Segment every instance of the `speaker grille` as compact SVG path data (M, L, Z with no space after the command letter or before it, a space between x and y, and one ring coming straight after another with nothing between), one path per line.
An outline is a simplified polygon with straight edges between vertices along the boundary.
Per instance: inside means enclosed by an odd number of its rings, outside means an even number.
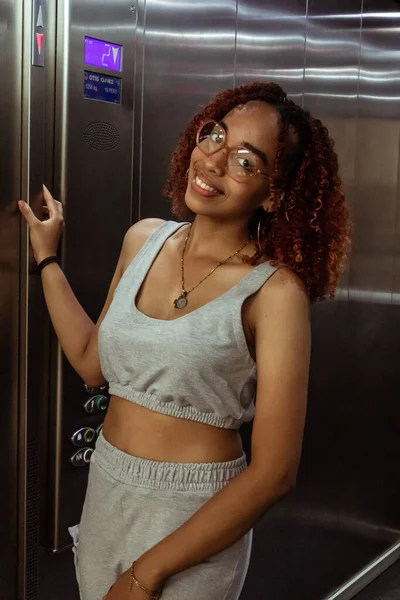
M108 151L112 150L118 146L120 142L120 136L119 132L112 124L105 122L93 122L86 127L83 132L83 138L87 145L98 151Z
M27 443L27 503L26 526L26 542L27 546L26 551L27 555L26 559L27 563L26 572L26 600L38 600L38 556L39 534L39 517L38 456L37 440L33 439Z

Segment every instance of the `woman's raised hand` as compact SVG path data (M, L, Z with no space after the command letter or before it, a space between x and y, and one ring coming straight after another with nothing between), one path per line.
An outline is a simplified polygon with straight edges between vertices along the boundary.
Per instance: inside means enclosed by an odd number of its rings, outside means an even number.
M48 213L49 217L46 221L41 221L35 217L29 205L23 201L18 201L18 206L30 229L30 237L35 259L38 265L46 257L56 255L64 224L62 203L54 199L48 189L43 185L44 200L47 205L43 207Z

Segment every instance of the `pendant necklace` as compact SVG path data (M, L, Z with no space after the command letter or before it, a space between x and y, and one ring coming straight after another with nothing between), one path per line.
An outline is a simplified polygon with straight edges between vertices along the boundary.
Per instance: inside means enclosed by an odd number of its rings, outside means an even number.
M242 246L235 252L224 260L220 262L202 279L194 286L189 290L185 290L184 279L184 257L187 244L192 228L192 223L189 228L189 231L186 237L182 253L181 262L182 288L182 292L180 296L174 300L174 306L179 309L186 307L188 302L187 299L187 295L195 289L219 267L236 255L248 245L253 238L252 236L248 239L246 243Z

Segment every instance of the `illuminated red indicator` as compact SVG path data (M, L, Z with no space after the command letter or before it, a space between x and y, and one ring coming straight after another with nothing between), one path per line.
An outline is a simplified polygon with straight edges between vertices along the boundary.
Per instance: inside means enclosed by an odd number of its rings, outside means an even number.
M43 46L43 42L44 34L40 33L36 33L37 45L39 54L40 56L41 52Z

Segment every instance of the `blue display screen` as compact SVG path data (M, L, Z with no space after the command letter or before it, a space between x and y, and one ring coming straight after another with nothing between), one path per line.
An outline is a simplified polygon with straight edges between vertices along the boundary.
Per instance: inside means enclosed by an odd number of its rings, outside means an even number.
M118 104L121 103L122 79L118 77L97 73L85 70L84 73L84 97L88 99Z

